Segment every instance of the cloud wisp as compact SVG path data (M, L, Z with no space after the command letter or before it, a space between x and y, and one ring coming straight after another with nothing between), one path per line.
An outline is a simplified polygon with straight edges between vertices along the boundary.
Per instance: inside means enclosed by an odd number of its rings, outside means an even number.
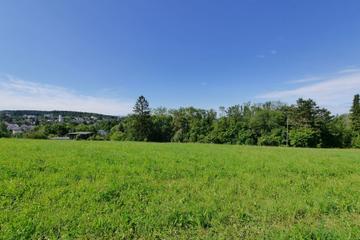
M113 115L125 115L131 111L131 103L112 98L98 97L78 94L74 91L62 87L20 80L8 75L0 77L0 109L14 110L63 110L89 112L99 113Z
M314 76L312 77L307 77L300 79L291 80L286 82L286 83L293 84L306 83L318 81L322 80L324 78Z
M334 113L338 113L339 114L348 112L352 101L353 95L360 92L360 73L350 73L339 76L332 77L315 83L309 83L303 86L297 88L275 91L267 92L256 97L262 99L274 100L278 100L286 102L294 102L298 97L307 98L311 98L315 100L320 106L326 107Z
M277 55L278 53L278 51L274 49L270 50L265 54L263 52L262 54L258 54L257 53L256 58L263 59L270 55Z
M351 73L360 72L360 68L352 67L351 68L347 68L342 70L337 73L341 74L346 74Z

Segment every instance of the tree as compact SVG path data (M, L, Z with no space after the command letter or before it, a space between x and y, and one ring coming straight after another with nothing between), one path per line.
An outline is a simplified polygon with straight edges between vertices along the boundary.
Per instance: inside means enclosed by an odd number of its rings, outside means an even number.
M0 138L5 137L10 137L11 134L10 133L7 129L7 127L5 123L4 122L0 122Z
M351 109L351 118L352 128L355 134L360 134L360 95L358 94L357 93L354 97L353 102Z
M339 115L334 117L331 122L329 126L330 135L327 141L331 143L330 147L342 147L340 148L347 147L351 147L352 137L352 131L348 113L343 115Z
M314 127L315 123L315 116L317 112L318 108L315 102L311 99L303 100L305 99L299 98L297 101L296 105L293 109L292 116L292 120L293 124L297 127L305 127L310 128Z
M133 130L134 140L141 141L145 141L149 140L149 137L151 133L151 121L149 104L147 100L146 100L144 96L140 96L137 100L137 101L133 109L134 114L133 115L133 120L132 124Z
M152 113L151 119L152 123L152 129L150 139L151 141L160 142L170 142L173 135L173 128L172 121L173 123L173 118L169 113L166 108L156 108Z
M330 147L333 143L330 128L330 124L333 119L333 117L327 109L317 106L316 102L311 99L305 100L301 98L297 100L297 104L289 109L289 120L292 126L292 130L294 130L292 136L297 139L301 139L301 144L293 144L291 145L299 146L316 147L314 146L323 147ZM307 139L309 142L305 144L304 143Z
M297 147L316 147L317 141L317 136L316 132L312 129L307 127L304 127L300 128L291 130L289 136L291 145Z

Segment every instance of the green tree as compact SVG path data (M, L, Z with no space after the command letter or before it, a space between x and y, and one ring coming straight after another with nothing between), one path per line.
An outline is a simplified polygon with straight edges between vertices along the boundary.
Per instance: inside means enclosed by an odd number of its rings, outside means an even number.
M7 130L7 126L6 125L4 122L0 122L0 138L5 137L10 137L11 135L11 133Z
M351 147L352 135L352 131L348 113L343 115L335 116L329 125L329 132L331 133L328 137L327 141L331 143L330 147L341 147L339 148L347 147Z
M133 109L134 114L133 115L133 119L134 121L132 123L134 140L141 141L148 141L151 133L151 121L149 104L147 100L146 100L144 96L140 96L137 100L137 101Z
M332 138L330 129L330 125L333 117L327 109L317 106L316 102L311 99L303 100L305 99L299 98L295 106L291 106L289 109L289 121L291 124L293 132L292 137L301 137L302 144L293 144L298 146L317 147L329 147L333 144L331 140ZM303 143L307 138L309 142L307 144L303 144Z
M360 95L358 94L357 93L354 97L352 106L350 112L351 112L350 117L351 115L351 121L353 132L354 130L355 135L360 134Z
M151 118L152 124L152 129L150 139L151 141L160 142L170 142L173 135L173 125L172 127L173 118L165 108L158 108L153 111Z
M301 127L303 128L294 129L290 131L289 135L290 139L290 143L292 146L299 147L316 147L317 143L317 136L316 132L312 129L307 127Z

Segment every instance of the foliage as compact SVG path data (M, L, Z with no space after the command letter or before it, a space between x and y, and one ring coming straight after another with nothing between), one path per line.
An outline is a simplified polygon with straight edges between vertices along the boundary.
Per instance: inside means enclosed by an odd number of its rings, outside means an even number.
M283 144L283 135L281 129L275 129L275 130L270 133L271 134L262 135L258 140L258 145L269 146L279 146Z
M24 134L25 139L26 138L35 139L47 139L49 135L49 134L46 133L45 127L36 127L35 129L31 131Z
M146 100L144 96L140 96L137 101L135 105L133 110L134 114L130 117L132 121L129 121L129 127L132 128L129 132L131 132L131 137L132 135L133 140L142 141L146 141L149 139L151 132L151 125L150 110L148 101Z
M29 138L43 138L59 136L66 136L69 132L80 131L93 132L92 140L141 141L164 142L190 142L225 144L280 146L288 144L297 147L345 148L353 146L353 138L359 134L360 125L360 102L359 95L355 95L350 115L348 114L333 116L327 109L319 107L314 100L299 98L294 105L288 105L278 102L267 102L263 104L254 104L248 103L227 107L220 107L218 112L212 109L207 110L191 107L182 107L178 109L169 109L164 108L150 109L149 103L144 96L140 96L135 103L132 114L121 118L109 117L97 115L99 119L93 121L93 117L85 114L88 118L84 121L69 121L69 117L66 117L64 122L40 122L36 131L26 132L23 136ZM110 132L109 136L102 136L99 132ZM0 114L0 118L5 116Z
M330 112L325 108L321 108L311 99L300 99L294 105L288 106L278 102L268 102L264 104L252 104L248 103L241 105L232 106L226 109L222 107L219 115L213 110L198 109L191 107L168 110L164 108L155 109L150 116L146 118L149 122L140 125L147 126L152 130L147 135L146 140L158 142L200 142L207 143L230 144L278 146L285 145L287 140L287 134L291 145L297 147L351 147L352 136L353 132L350 126L348 115L332 116ZM140 122L136 115L130 115L122 120L119 125L121 129L119 133L113 133L112 140L137 140L142 139L140 132L144 132L136 122ZM148 102L143 98L139 98L138 102L134 107L141 116L142 109L148 109ZM145 108L141 107L144 103Z
M360 203L359 199L360 155L358 150L338 149L325 150L321 149L272 148L199 144L163 144L132 142L48 141L13 139L0 139L0 239L276 239L360 239Z
M0 138L5 137L10 137L11 133L7 130L7 125L6 127L5 123L0 121Z
M299 147L315 147L317 143L316 138L317 140L317 134L313 129L304 127L305 128L300 128L291 130L289 134L290 143L292 146Z
M355 148L360 148L360 134L358 135L353 137L352 142L352 146Z
M360 133L360 95L358 94L354 95L353 104L350 111L351 113L351 117L352 127L353 131L357 134Z
M162 108L163 109L155 109L153 114L151 117L151 124L152 128L151 130L150 139L151 141L160 142L170 142L173 135L173 124L172 126L173 119L172 115L170 115L166 109Z

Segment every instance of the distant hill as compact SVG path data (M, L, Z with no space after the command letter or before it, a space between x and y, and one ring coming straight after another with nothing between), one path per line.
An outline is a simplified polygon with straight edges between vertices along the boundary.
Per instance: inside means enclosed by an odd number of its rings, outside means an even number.
M64 117L93 117L105 119L115 119L119 118L119 116L115 116L102 114L85 112L67 111L56 111L58 110L50 111L29 110L1 110L0 112L0 116L3 115L7 115L13 117L20 117L25 115L42 116L47 115L51 115L56 116L61 115Z

